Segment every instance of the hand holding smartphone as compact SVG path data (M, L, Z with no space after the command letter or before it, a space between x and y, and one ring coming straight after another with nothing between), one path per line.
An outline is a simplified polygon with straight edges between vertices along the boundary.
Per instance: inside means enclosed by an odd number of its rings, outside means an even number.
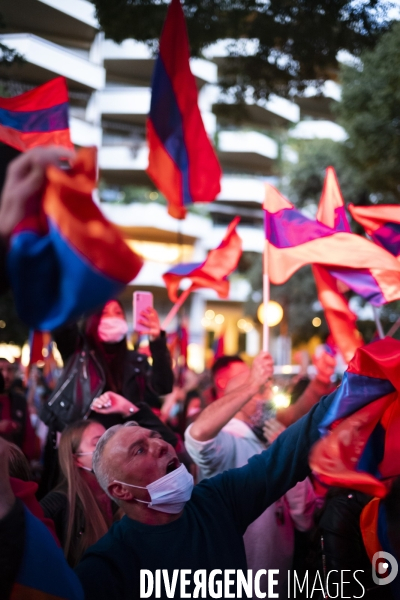
M151 310L153 307L153 294L149 292L141 291L136 291L133 295L133 326L134 330L140 333L149 334L149 327L146 327L140 322L142 313L150 308Z

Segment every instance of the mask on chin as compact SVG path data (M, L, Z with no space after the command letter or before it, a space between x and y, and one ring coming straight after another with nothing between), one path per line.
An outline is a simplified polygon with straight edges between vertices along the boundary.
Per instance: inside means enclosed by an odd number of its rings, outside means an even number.
M98 335L101 341L105 343L117 343L121 341L126 335L128 331L128 327L127 323L124 319L117 317L105 317L100 320L98 327Z
M182 463L178 468L145 487L137 486L116 480L115 483L120 483L128 486L141 489L147 489L152 502L148 502L136 499L137 502L147 504L149 508L162 512L173 514L177 514L182 511L186 503L190 499L194 485L193 477Z

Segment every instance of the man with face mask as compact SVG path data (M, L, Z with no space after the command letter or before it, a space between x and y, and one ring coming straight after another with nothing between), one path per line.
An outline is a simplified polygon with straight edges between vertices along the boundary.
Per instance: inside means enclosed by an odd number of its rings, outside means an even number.
M318 426L332 401L332 396L323 399L302 419L282 433L270 448L252 457L246 466L239 469L232 469L194 486L191 476L180 465L174 449L155 432L131 424L111 428L99 439L93 458L93 467L101 487L119 504L126 516L118 523L98 542L87 551L75 570L84 588L86 600L121 600L143 597L175 598L192 597L200 571L208 578L213 570L215 577L222 581L226 569L234 582L238 569L247 575L247 565L242 536L249 525L263 513L269 506L310 473L307 461L310 448L319 438ZM252 395L258 392L272 373L272 362L267 352L259 356L257 370L252 371L251 387ZM143 570L150 572L155 581L157 572L162 581L159 592L155 588L146 595L143 583ZM198 597L215 597L215 585L209 584ZM228 408L238 395L236 390L225 395L225 403ZM178 582L185 574L189 583L182 589ZM236 413L244 401L237 400ZM233 582L230 592L236 588Z
M270 384L265 380L265 388L261 394L253 383L260 368L261 356L255 358L251 369L238 357L227 357L221 357L213 370L214 387L217 398L208 410L203 411L195 422L186 429L185 436L186 448L194 462L198 465L202 477L212 477L226 470L244 466L253 455L262 452L266 447L266 440L261 437L264 411L260 409L268 400L271 395ZM279 569L281 576L275 591L283 598L287 587L287 579L283 576L292 566L295 530L306 531L312 527L315 504L315 495L310 481L307 477L274 503L257 519L249 526L244 536L244 542L248 567L255 572L261 569ZM268 578L262 578L260 588L263 593L268 593ZM237 394L228 405L224 397L231 392ZM242 401L238 411L238 398Z

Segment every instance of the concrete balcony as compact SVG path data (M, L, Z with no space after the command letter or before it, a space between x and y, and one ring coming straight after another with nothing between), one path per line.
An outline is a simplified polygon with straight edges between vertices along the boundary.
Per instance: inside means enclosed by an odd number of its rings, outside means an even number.
M105 72L104 68L93 63L74 52L31 34L6 34L0 36L0 42L17 51L24 56L23 64L16 63L6 66L0 67L0 76L37 85L57 76L64 76L67 80L69 87L79 90L98 90L104 87L105 81Z
M335 120L333 109L332 111L333 106L339 102L341 98L341 88L335 81L326 81L319 90L312 86L307 87L302 96L296 96L294 99L300 108L302 120L305 116L326 120Z
M125 40L120 46L110 40L105 40L102 45L102 50L104 65L107 70L107 81L113 83L142 86L150 86L154 65L155 59L150 49L146 44L132 40ZM190 59L191 70L196 79L199 90L204 84L217 82L217 66L213 63L209 61L201 59Z
M6 25L5 31L25 32L32 33L61 44L89 49L99 28L95 13L95 8L93 4L84 0L35 0L12 0L2 3L1 13Z
M344 142L347 138L347 134L343 127L331 121L321 120L304 120L299 123L292 129L289 132L290 137L301 139L329 139L338 142Z
M151 89L147 87L117 87L111 86L96 94L96 107L103 119L110 122L122 123L139 126L144 126L150 110L151 98ZM202 110L202 117L204 126L209 136L213 136L216 130L216 116L210 111Z
M145 171L148 165L148 150L147 146L143 144L137 148L126 146L104 146L100 148L99 155L99 166L101 175L110 185L131 185L148 186L152 185Z
M70 117L69 121L71 138L72 142L77 146L85 147L92 146L100 147L102 142L102 129L83 120L75 117Z
M218 133L218 154L224 169L269 175L274 162L278 157L278 146L276 142L270 138L257 132L223 131Z

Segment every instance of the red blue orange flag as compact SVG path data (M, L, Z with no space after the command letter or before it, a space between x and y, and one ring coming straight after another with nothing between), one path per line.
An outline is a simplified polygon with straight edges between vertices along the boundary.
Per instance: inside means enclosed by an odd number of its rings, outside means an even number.
M363 237L344 231L336 231L320 222L309 219L298 210L272 186L266 185L265 216L266 249L265 256L265 272L269 274L271 282L278 285L283 283L300 268L307 264L316 264L329 267L330 274L355 292L368 300L371 304L378 306L400 298L400 263L389 253Z
M353 218L362 225L366 232L372 239L375 243L384 248L396 257L400 258L400 206L396 205L360 206L349 205L349 210Z
M64 77L58 77L34 89L15 97L7 98L0 98L0 141L23 152L38 145L55 145L67 147L73 147L70 137L68 114L69 115L68 91Z
M51 166L46 170L47 182L42 201L42 213L25 219L16 228L11 238L7 261L8 272L19 316L33 329L50 331L100 306L120 292L138 273L142 265L141 259L129 249L116 227L107 221L92 199L92 193L96 183L96 148L85 148L80 151L71 169L67 171Z
M343 284L331 274L329 268L318 265L312 266L319 299L324 310L325 317L329 327L335 345L339 350L346 362L350 361L357 349L363 345L363 340L356 327L356 315L350 310L347 298L343 294ZM336 231L351 231L345 212L344 202L335 171L332 167L327 167L324 185L317 213L317 221Z
M209 202L215 200L220 190L221 169L215 153L204 127L198 105L198 94L195 79L190 70L189 59L189 44L183 11L179 0L171 0L160 41L159 52L153 75L151 105L149 117L147 121L147 137L149 148L149 163L147 173L168 201L168 213L179 220L185 218L187 206L195 202Z
M323 436L314 446L310 455L310 466L320 480L327 485L352 488L377 497L383 497L387 494L392 479L400 474L400 463L398 459L400 451L400 372L399 368L400 342L391 338L386 338L358 349L350 363L340 386L334 393L334 399L320 426L320 431Z
M177 302L179 285L183 278L189 278L192 282L192 289L205 288L210 288L215 290L218 294L220 298L227 298L229 291L229 283L227 276L237 268L242 252L242 240L236 231L236 227L240 220L237 216L230 224L222 241L218 247L210 251L205 261L201 263L183 263L176 265L162 276L166 285L169 297L172 302Z

